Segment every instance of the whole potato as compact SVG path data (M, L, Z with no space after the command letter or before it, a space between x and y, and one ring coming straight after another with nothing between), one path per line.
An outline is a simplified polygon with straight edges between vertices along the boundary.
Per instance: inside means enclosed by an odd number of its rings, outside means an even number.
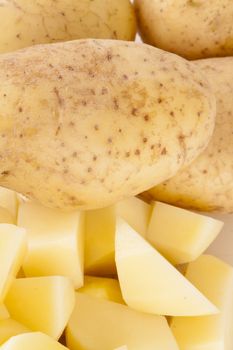
M163 1L159 0L136 0L136 7L138 15L140 31L145 42L171 52L176 53L188 59L193 59L222 56L229 56L233 55L233 0L214 0L210 1L204 0L167 0Z
M0 0L0 53L8 52L36 44L57 42L83 38L98 38L128 40L134 40L136 32L136 21L133 7L129 0L39 0L35 1L25 0Z
M146 45L113 40L82 40L63 43L37 46L0 56L0 94L1 98L0 111L0 184L36 199L45 205L65 209L81 208L86 209L106 206L125 197L137 194L174 175L180 167L192 161L206 146L213 131L215 116L215 99L205 79L197 67L181 58Z
M211 211L233 212L233 58L221 58L201 60L195 62L196 66L201 69L208 78L215 92L217 100L217 114L216 125L213 137L206 150L188 167L183 170L179 171L175 177L149 191L152 196L158 199L184 207L189 208Z

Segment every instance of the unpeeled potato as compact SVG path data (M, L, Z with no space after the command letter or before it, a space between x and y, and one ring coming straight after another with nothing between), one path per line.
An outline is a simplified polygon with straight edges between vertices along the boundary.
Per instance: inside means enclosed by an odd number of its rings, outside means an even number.
M150 195L154 198L180 206L188 208L210 211L219 211L233 213L233 94L233 57L228 58L220 58L201 60L195 62L195 66L199 67L209 80L217 98L217 114L216 125L213 137L206 150L188 167L179 171L175 177L154 188L149 191Z
M37 44L58 42L83 38L98 38L109 39L134 40L136 32L136 22L133 8L129 0L41 0L37 1L23 0L0 0L0 53L13 51L25 47Z
M37 200L46 206L64 209L90 209L107 206L125 197L137 194L171 177L183 166L191 162L206 146L212 134L215 117L215 98L199 68L179 57L145 45L121 41L81 40L57 44L36 46L0 56L0 153L1 157L0 174L0 184Z

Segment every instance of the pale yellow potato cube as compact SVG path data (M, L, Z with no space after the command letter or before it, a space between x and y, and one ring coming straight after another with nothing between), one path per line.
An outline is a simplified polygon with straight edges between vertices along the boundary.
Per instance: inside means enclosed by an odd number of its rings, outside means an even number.
M0 223L2 223L15 224L16 222L16 221L13 216L9 211L9 210L5 208L0 206Z
M173 264L181 264L192 261L199 257L208 247L214 240L220 232L223 226L223 222L212 218L170 205L160 202L154 202L153 209L146 237L151 244Z
M27 243L26 234L25 230L14 225L8 224L0 224L0 302L3 301L13 280L16 276L23 262L26 253L27 247Z
M85 276L84 281L84 285L82 288L78 289L78 292L84 293L96 297L119 303L125 304L123 300L119 283L117 280L110 278L106 278L89 276Z
M67 346L71 350L83 349L88 350L107 350L116 348L124 344L130 349L137 350L178 350L178 347L170 330L165 317L152 315L135 311L124 305L93 297L85 294L76 293L76 305L73 313L69 321L66 331Z
M203 317L181 317L183 318L173 317L171 324L171 328L176 338L181 350L233 350L233 268L222 261L212 256L204 255L194 262L190 263L186 274L187 278L195 285L219 308L220 312L218 315L207 316Z
M0 345L1 345L7 341L7 340L16 335L29 332L31 331L25 326L10 318L7 318L7 319L0 321Z
M47 208L37 203L31 202L26 202L19 205L18 218L18 226L26 228L28 236L28 252L23 265L23 269L26 277L59 275L69 277L73 282L76 288L83 286L84 242L83 214L79 211L67 212L62 212L59 210Z
M17 335L8 340L5 344L1 346L0 350L68 350L68 348L46 335L38 332L39 333L29 333Z
M152 209L151 205L136 197L131 197L117 203L116 208L117 215L118 215L126 221L135 231L139 233L143 236L146 236L147 231L150 218Z
M40 277L16 279L13 283L6 297L5 302L6 305L12 318L23 324L33 331L38 331L43 332L56 339L60 337L64 329L73 310L75 302L75 296L73 286L71 282L68 278L60 276L52 276L48 277Z
M0 304L0 321L3 320L4 320L10 317L9 313L5 305L4 304Z
M8 210L12 216L15 221L16 219L18 207L17 195L16 192L6 188L0 186L0 206Z
M115 226L116 218L115 208L114 206L96 210L87 211L85 217L85 274L104 276L111 276L116 274L115 259L114 260L115 244Z
M116 237L116 263L119 280L123 297L127 305L139 311L164 315L188 316L198 315L213 314L218 312L217 308L195 287L172 265L154 248L141 236L135 231L123 220L119 220L117 224Z

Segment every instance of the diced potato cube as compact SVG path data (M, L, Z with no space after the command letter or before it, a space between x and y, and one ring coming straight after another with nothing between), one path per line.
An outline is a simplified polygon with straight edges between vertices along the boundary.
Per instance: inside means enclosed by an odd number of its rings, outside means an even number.
M154 202L153 209L146 237L151 244L173 264L181 264L195 260L198 257L203 253L214 240L220 232L223 226L223 222L215 219L167 204L159 202Z
M14 225L8 224L0 224L0 302L3 301L13 280L16 276L23 262L26 253L27 245L26 234L25 230Z
M118 215L126 221L135 231L139 233L143 236L146 236L147 231L151 213L152 209L151 205L148 204L142 200L136 197L131 197L117 203L116 208L117 215Z
M115 239L115 220L116 222L115 206L102 209L94 210L86 212L85 221L85 274L104 276L112 276L116 274L116 271L114 255L115 249L114 245Z
M11 213L5 208L0 206L0 223L15 224L16 222L14 221L16 221Z
M92 296L104 299L111 301L120 303L125 304L123 299L122 296L119 283L117 280L110 278L105 278L89 276L85 276L84 281L84 287L78 289L78 292L85 293Z
M43 332L56 339L60 337L64 329L73 310L75 302L75 298L73 286L68 278L60 276L53 276L49 277L40 277L16 279L13 283L6 297L5 302L12 318L23 324L33 331L38 331Z
M0 187L0 206L8 210L12 216L14 220L16 220L17 212L18 205L17 196L16 192L3 187Z
M179 344L180 350L232 350L233 348L233 268L215 257L208 255L204 255L195 261L189 264L186 275L188 279L212 301L219 308L220 312L218 315L199 317L183 317L185 318L173 317L171 324L171 328Z
M18 225L26 229L28 236L28 253L24 262L23 267L26 277L59 275L71 278L76 288L82 287L83 283L84 247L83 216L80 212L76 211L72 212L62 212L59 210L47 208L37 203L31 202L27 202L19 204L18 219Z
M0 345L1 345L7 341L7 340L16 335L29 332L31 331L25 327L25 326L10 318L7 318L7 319L0 321Z
M6 319L10 317L9 313L5 305L4 304L0 304L0 321Z
M155 249L137 233L123 220L119 220L117 225L116 236L116 263L118 275L123 297L127 305L139 311L157 314L182 316L187 315L198 315L213 314L218 312L217 308Z
M15 336L8 340L1 348L1 350L68 350L67 348L53 339L46 335L38 332L39 333L28 333Z
M107 350L116 348L124 344L130 349L137 350L152 350L156 349L163 350L179 350L164 316L157 316L139 312L133 310L124 305L93 297L85 294L76 293L76 305L67 327L66 332L67 345L70 350L84 349L87 350Z

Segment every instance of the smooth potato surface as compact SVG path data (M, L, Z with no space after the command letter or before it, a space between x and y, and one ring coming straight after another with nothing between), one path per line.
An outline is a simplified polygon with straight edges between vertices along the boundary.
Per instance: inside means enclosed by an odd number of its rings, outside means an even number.
M215 131L211 140L206 150L187 168L178 172L177 175L168 181L156 187L150 191L153 197L184 207L210 211L214 211L233 212L233 93L233 57L229 58L219 58L196 61L195 63L203 72L208 77L217 98L217 115Z
M222 56L229 56L233 55L233 0L214 0L210 1L204 0L136 0L136 7L138 15L140 31L145 42L153 45L168 51L173 52L189 59L193 59Z
M0 153L1 157L0 170L0 184L15 190L37 200L47 206L68 209L80 208L89 209L107 206L127 196L135 195L175 175L179 168L192 161L206 146L213 131L215 116L215 98L210 89L208 84L197 67L181 58L146 45L113 40L81 40L64 43L36 46L0 56Z
M136 22L133 8L129 0L31 0L0 0L0 53L13 51L18 49L37 44L58 42L83 38L98 38L128 40L134 40L136 32Z

